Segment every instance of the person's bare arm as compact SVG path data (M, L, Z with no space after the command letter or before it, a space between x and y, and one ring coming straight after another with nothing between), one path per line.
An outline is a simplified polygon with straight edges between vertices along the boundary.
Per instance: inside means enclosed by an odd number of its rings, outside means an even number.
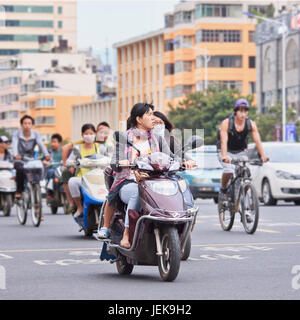
M62 158L63 166L66 166L66 161L68 158L68 156L73 147L72 143L69 143L65 145L62 148Z
M265 162L269 160L265 154L261 141L260 135L258 131L257 127L254 121L251 120L251 122L252 132L251 130L253 141L255 142L257 150L260 156L262 161Z
M229 119L225 119L221 124L220 132L221 148L221 159L228 163L230 162L230 158L227 155L227 151L228 135Z

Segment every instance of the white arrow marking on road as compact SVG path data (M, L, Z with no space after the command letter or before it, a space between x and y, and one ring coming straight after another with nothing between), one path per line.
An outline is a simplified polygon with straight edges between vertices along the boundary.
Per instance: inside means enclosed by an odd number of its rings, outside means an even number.
M0 259L13 259L13 257L3 254L0 254Z

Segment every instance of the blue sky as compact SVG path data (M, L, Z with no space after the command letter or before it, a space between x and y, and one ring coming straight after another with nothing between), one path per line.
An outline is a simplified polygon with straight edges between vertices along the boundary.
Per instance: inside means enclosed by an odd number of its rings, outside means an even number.
M78 0L78 48L84 48L92 46L95 52L101 54L101 58L105 63L105 49L108 45L110 49L114 43L164 27L164 13L172 12L175 4L179 3L179 0L133 0L129 1L121 0ZM110 53L110 63L115 63L115 58L113 58L113 51L111 48Z

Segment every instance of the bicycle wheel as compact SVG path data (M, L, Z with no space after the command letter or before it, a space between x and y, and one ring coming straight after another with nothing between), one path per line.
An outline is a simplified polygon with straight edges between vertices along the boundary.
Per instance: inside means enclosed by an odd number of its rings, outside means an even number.
M219 218L221 226L224 231L229 231L231 230L234 223L235 215L232 209L232 208L225 206L219 201L218 204L218 208Z
M34 184L29 184L29 188L31 195L31 212L32 222L35 227L37 227L40 225L42 213L42 202L41 191L39 183L32 183Z
M21 225L25 225L26 224L27 216L27 208L25 199L24 198L22 199L17 199L16 202L16 208L17 216L18 220ZM25 197L25 193L24 191L24 195Z
M242 213L242 222L245 230L248 234L252 234L256 231L259 219L259 206L257 194L255 189L251 183L246 183L243 188L241 203Z

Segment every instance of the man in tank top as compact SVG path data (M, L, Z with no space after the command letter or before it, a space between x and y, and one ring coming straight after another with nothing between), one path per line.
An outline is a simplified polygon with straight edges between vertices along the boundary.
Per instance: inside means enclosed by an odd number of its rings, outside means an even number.
M226 192L228 183L235 169L235 165L230 163L232 158L246 155L247 146L249 133L251 133L257 149L262 161L265 162L268 160L264 152L259 133L255 122L248 118L249 102L245 99L237 99L234 109L234 113L223 121L220 128L220 148L219 159L224 169L222 177L220 194L221 200L226 200L227 193Z

